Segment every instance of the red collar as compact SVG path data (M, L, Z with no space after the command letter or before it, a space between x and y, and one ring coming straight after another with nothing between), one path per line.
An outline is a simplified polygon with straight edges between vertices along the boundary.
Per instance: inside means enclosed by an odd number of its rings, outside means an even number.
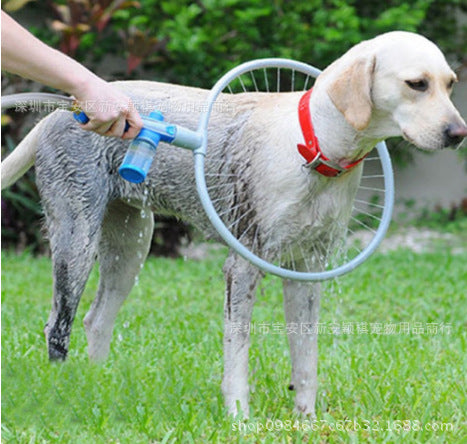
M328 159L321 151L318 140L314 132L312 123L309 103L312 90L311 88L301 97L298 110L300 126L305 140L305 145L301 144L297 144L299 153L303 156L306 161L305 167L314 169L319 173L327 177L337 177L348 171L360 163L365 158L363 157L343 168L335 162Z

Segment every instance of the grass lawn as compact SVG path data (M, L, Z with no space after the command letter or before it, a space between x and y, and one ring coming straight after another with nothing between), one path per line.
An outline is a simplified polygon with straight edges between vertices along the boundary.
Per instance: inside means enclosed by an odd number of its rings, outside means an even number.
M221 395L222 353L223 283L221 269L224 251L216 251L204 262L150 258L147 262L137 284L118 317L109 361L99 365L88 363L82 320L96 290L98 276L95 270L86 289L75 323L68 362L61 364L49 364L42 330L48 316L52 284L50 259L2 253L2 441L24 443L149 443L157 442L334 443L460 443L467 442L466 417L466 256L439 245L434 252L420 254L399 250L384 254L378 253L358 269L328 288L323 300L319 330L320 336L319 387L316 423L293 414L293 392L288 391L290 365L283 313L280 279L269 277L262 282L253 316L250 366L251 418L243 423L226 416Z

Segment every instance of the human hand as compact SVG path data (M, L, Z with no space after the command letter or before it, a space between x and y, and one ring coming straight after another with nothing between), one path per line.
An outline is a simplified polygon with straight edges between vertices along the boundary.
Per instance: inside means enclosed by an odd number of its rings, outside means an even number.
M93 131L101 135L129 139L135 138L143 126L142 120L130 98L121 92L117 88L97 77L95 77L90 80L89 79L73 92L77 104L85 113L89 117L89 122L80 126L85 130ZM129 128L125 133L126 122L128 122Z

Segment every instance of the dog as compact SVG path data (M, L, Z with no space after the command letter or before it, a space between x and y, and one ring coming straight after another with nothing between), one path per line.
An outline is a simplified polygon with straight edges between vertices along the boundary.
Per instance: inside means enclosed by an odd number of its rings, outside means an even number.
M208 151L224 161L206 165L208 175L235 171L244 186L238 199L247 200L264 251L275 254L274 245L285 239L291 249L298 245L312 255L331 248L330 232L348 222L362 167L360 161L380 140L399 135L423 150L431 151L459 145L467 135L467 126L449 99L456 76L435 44L420 35L404 32L391 32L358 44L324 70L315 83L312 93L304 97L302 92L282 93L247 93L221 96L228 107L219 110L210 118ZM190 152L162 144L145 183L138 185L127 183L116 173L129 143L82 131L67 111L58 110L41 121L2 164L2 187L10 185L35 163L37 182L43 204L52 253L54 284L53 305L45 330L50 360L66 359L72 325L80 298L96 257L101 265L98 293L84 320L90 359L104 360L109 351L114 322L120 307L129 293L147 255L153 228L152 212L174 215L189 222L211 237L216 236L198 201L194 183L192 156ZM231 251L223 267L226 285L224 307L224 370L222 389L228 413L248 415L248 366L249 332L233 328L250 322L257 286L263 273ZM142 104L163 110L167 121L196 129L199 116L193 111L206 101L208 92L201 89L143 81L115 82L143 111ZM289 334L292 369L290 389L296 390L295 409L305 414L314 415L317 386L317 338L315 334ZM319 312L320 284L283 280L286 323L317 325ZM317 168L302 168L308 141L303 146L302 114L311 116L313 131L322 154L335 174L325 174Z

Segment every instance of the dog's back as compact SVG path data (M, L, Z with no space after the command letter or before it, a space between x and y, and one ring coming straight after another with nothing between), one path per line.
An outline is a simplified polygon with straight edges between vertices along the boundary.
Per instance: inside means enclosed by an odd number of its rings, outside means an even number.
M307 172L301 171L299 159L292 154L299 131L290 115L294 113L298 94L273 94L249 93L236 95L221 95L215 105L209 122L208 141L208 155L206 159L206 177L212 200L218 203L218 210L245 204L251 213L242 225L254 223L261 225L261 232L269 234L263 238L274 239L273 230L283 240L303 242L303 227L309 230L312 225L328 228L330 220L343 219L324 213L342 211L342 207L320 206L321 189L315 188ZM161 143L145 183L138 185L127 183L118 175L117 170L129 145L128 141L105 138L81 130L68 112L58 111L49 117L38 139L36 167L39 187L45 205L53 205L58 193L71 199L91 200L106 205L113 200L120 199L132 206L140 208L148 207L156 213L176 216L190 222L210 237L216 236L201 206L196 192L192 155L190 151ZM152 82L119 82L116 84L130 94L142 115L157 109L164 113L165 121L196 130L201 114L205 111L208 91ZM349 190L336 188L336 192L342 193ZM285 225L288 233L281 233ZM332 192L327 188L325 194Z

